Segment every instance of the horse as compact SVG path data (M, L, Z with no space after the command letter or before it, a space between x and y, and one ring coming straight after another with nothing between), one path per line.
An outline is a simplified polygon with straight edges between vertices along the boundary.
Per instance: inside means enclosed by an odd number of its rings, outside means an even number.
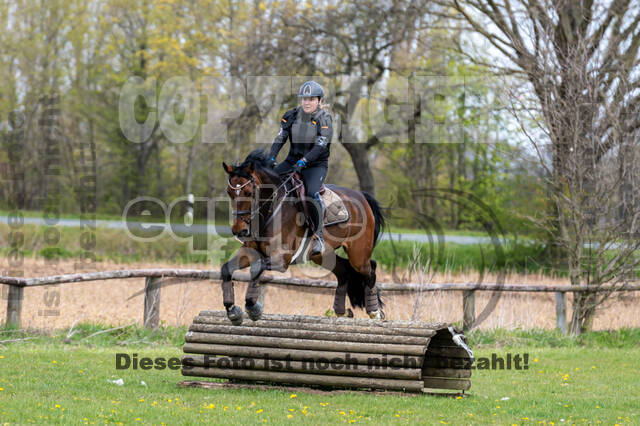
M235 304L232 276L234 271L250 266L250 278L245 296L245 308L250 319L254 321L260 319L264 308L258 300L260 275L266 270L285 272L304 245L309 228L305 223L301 201L294 188L303 186L297 174L277 175L264 150L255 150L238 166L222 165L228 176L227 193L231 200L233 218L232 233L242 244L233 257L223 264L221 271L223 301L228 317L234 325L241 325L243 318L242 309ZM348 221L324 227L325 252L310 257L311 261L332 272L338 278L333 307L336 316L346 316L345 304L347 295L353 308L365 308L370 318L384 318L383 303L376 285L376 261L370 258L386 221L381 206L375 198L366 192L335 185L325 185L340 197L348 212ZM340 246L348 254L346 259L334 253ZM349 308L349 317L354 315Z

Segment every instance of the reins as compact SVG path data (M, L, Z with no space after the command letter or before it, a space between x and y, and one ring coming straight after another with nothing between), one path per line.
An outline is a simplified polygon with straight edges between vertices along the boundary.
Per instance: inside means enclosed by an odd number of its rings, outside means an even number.
M290 173L288 177L276 188L271 196L265 200L265 204L271 202L271 214L267 217L263 219L262 224L257 235L253 231L251 224L256 216L257 215L263 216L260 211L262 207L259 203L257 196L259 187L255 182L253 175L248 181L241 185L232 186L229 180L228 183L228 187L234 191L238 191L250 183L253 185L253 195L251 203L251 209L247 210L232 210L232 214L237 217L248 225L250 234L253 238L257 238L262 232L263 228L267 226L273 219L277 211L279 210L287 196L293 192L301 186L302 182L288 190L287 190L285 186L293 177L295 173ZM273 201L283 187L285 187L285 193L278 202L275 208L273 208ZM250 215L248 219L242 216Z

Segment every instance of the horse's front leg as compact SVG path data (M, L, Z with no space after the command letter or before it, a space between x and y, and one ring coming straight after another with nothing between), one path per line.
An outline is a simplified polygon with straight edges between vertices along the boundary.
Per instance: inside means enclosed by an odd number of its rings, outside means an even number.
M260 277L265 270L273 270L282 272L286 271L288 263L284 257L279 255L275 255L271 257L261 257L252 263L250 269L250 281L248 285L245 297L245 307L249 316L254 322L261 318L263 311L263 305L258 300L260 293Z
M228 317L234 325L241 325L243 320L243 314L242 309L235 305L234 286L232 279L233 272L248 266L259 257L256 251L247 247L241 247L236 254L222 266L221 273L223 296L223 301Z
M260 277L264 271L269 269L269 257L262 257L252 262L250 269L250 280L248 284L245 296L245 307L251 320L256 321L261 318L263 311L263 306L258 300L260 293L259 281Z

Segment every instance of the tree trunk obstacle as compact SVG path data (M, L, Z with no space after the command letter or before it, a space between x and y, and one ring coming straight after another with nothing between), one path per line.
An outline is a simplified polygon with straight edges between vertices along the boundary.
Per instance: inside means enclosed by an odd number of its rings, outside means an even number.
M435 390L464 391L470 388L472 355L460 330L447 324L433 324L409 321L394 321L265 314L261 320L254 322L246 319L242 326L232 326L224 312L202 311L193 321L186 336L182 361L182 375L187 376L227 379L235 383L271 384L315 387L325 389L362 389L420 393Z

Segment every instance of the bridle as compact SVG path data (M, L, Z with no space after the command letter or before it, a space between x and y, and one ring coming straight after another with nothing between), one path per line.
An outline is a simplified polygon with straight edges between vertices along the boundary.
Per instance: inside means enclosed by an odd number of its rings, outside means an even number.
M232 215L246 223L249 229L250 236L254 239L258 238L262 232L263 228L271 222L287 196L299 188L302 184L302 181L288 190L285 185L294 178L295 172L291 172L273 192L272 196L265 200L265 203L271 202L270 214L266 217L262 214L258 198L258 191L259 187L256 183L252 174L249 180L243 184L232 185L229 178L228 183L228 187L238 195L240 190L249 184L252 185L253 192L250 209L238 210L232 210ZM256 234L252 225L253 220L258 214L262 219L260 228ZM283 187L285 188L285 192L274 208L275 198ZM247 215L250 217L245 218Z

